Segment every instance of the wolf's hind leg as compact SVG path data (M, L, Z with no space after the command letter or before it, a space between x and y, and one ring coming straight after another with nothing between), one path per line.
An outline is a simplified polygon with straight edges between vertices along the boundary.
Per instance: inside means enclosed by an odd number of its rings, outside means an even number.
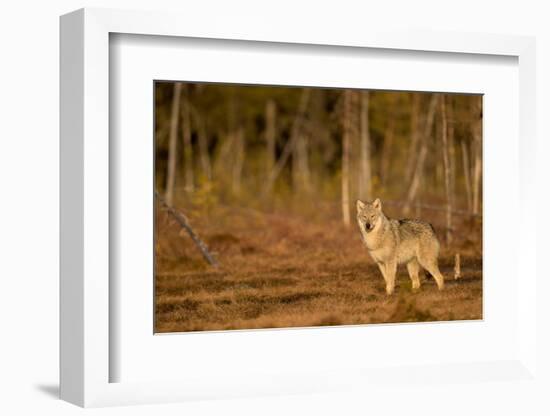
M409 274L412 284L413 291L414 290L416 290L420 288L419 270L419 264L417 260L413 259L407 263L407 270Z
M438 266L437 258L433 258L427 259L423 258L419 258L420 265L425 269L433 276L440 291L444 288L444 277L441 273Z

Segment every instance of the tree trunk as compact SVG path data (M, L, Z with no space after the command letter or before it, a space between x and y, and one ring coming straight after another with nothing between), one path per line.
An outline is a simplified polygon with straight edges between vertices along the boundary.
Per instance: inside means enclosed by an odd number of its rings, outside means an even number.
M442 95L440 99L441 113L441 125L442 147L443 157L445 190L446 200L446 241L448 245L452 240L452 214L453 204L451 190L451 177L449 157L449 144L447 126L447 119L445 95Z
M294 141L294 145L292 161L293 186L295 191L302 191L309 192L311 189L309 165L308 152L308 147L307 138L304 133L299 133L297 138Z
M464 180L467 201L469 213L473 211L473 207L471 186L470 163L469 158L468 147L466 142L464 138L462 138L461 142L462 160L463 162Z
M199 153L199 158L203 175L207 181L212 181L212 165L209 150L209 144L207 128L207 122L206 117L202 117L200 110L188 100L187 102L189 106L191 120L195 127L197 134Z
M193 152L191 138L190 106L189 103L188 89L186 85L183 96L182 110L183 138L184 171L185 185L185 190L191 193L194 189L193 164Z
M418 93L413 93L411 107L411 124L410 128L411 132L411 137L408 152L407 154L408 156L407 162L405 170L405 178L409 178L412 177L414 169L418 151L418 143L420 139L421 135L420 116L420 97Z
M384 140L381 158L380 167L380 181L383 188L386 184L388 179L390 168L390 164L391 154L393 147L394 138L395 130L395 112L393 108L389 110L390 118L386 127L384 136ZM392 108L393 106L393 99L392 101Z
M342 144L342 181L341 188L342 188L341 201L344 226L349 227L350 223L350 208L349 204L350 198L350 147L351 139L352 119L351 115L352 111L352 96L353 92L350 90L345 90L343 94L344 103L343 104L343 114L342 121L343 125Z
M450 178L450 188L451 198L454 206L456 203L456 162L455 137L454 131L455 121L454 117L455 117L452 97L448 96L446 109L447 115L447 126L449 150Z
M361 91L361 101L360 130L361 134L360 145L360 163L358 183L358 194L359 198L371 201L372 195L371 166L370 137L369 130L369 91Z
M298 111L295 117L290 137L284 148L280 157L270 174L268 178L265 190L267 194L271 193L276 180L280 174L292 152L294 149L295 143L302 129L303 122L309 100L311 90L308 88L303 88L301 96Z
M408 191L404 208L404 213L407 215L413 202L417 195L421 180L423 179L424 169L424 165L428 150L428 141L432 131L437 103L439 97L438 94L433 94L430 101L427 117L425 122L424 131L421 138L420 148L416 160L414 173Z
M481 136L482 132L481 107L481 96L479 102L475 109L476 112L473 129L474 147L474 161L473 184L473 214L479 214L481 211L481 192L482 156L482 140Z
M232 167L232 177L233 191L237 196L241 191L241 182L245 148L244 143L244 131L243 127L239 127L237 131L233 133L233 149L234 159Z
M266 102L266 126L265 135L267 147L267 153L266 166L267 178L271 175L275 162L276 136L276 120L277 110L276 103L271 99Z
M195 111L196 115L195 114L198 136L198 141L200 158L202 170L205 177L208 181L212 181L212 171L210 158L209 151L208 136L206 128L206 123L205 119L200 116L197 111Z
M216 183L219 183L221 187L220 192L224 194L231 191L233 186L232 170L234 139L233 140L234 132L221 130L217 134L218 138L213 167L213 176L215 179Z
M167 172L167 178L165 194L165 199L168 205L172 205L174 192L177 158L177 139L179 119L180 104L182 84L177 81L174 85L171 113L169 143L169 148Z

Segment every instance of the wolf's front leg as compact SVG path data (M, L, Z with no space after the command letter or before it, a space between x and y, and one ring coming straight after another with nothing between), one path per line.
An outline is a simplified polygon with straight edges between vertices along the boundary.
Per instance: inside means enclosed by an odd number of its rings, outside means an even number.
M377 262L377 264L383 277L386 284L386 291L388 287L388 281L386 268L386 264L384 263Z
M393 293L395 286L396 271L397 267L397 262L395 261L390 261L385 264L386 274L385 272L386 287L386 291L389 296Z

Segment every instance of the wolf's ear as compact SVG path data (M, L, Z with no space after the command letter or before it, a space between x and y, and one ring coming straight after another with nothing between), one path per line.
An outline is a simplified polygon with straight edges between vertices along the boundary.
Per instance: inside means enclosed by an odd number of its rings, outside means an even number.
M357 212L360 212L365 208L366 204L360 200L357 200L356 203Z
M382 209L382 204L379 198L377 198L372 204L373 207L379 211L383 210Z

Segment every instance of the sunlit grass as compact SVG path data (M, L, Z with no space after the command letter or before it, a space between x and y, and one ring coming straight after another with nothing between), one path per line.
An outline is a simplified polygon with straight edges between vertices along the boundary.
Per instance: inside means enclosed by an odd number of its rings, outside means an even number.
M219 270L207 267L188 237L180 234L178 228L163 211L157 211L156 332L167 332L321 326L399 322L415 322L478 319L482 318L482 271L480 235L473 234L464 225L465 235L457 234L453 247L444 247L440 263L448 284L443 292L438 291L432 277L424 278L420 291L413 291L404 266L398 269L398 282L395 295L385 295L383 279L360 241L355 227L345 228L338 219L319 221L306 215L272 214L220 207L209 216L197 216L192 219L196 228L223 265ZM463 280L453 281L453 260L455 251L460 251L463 259Z

